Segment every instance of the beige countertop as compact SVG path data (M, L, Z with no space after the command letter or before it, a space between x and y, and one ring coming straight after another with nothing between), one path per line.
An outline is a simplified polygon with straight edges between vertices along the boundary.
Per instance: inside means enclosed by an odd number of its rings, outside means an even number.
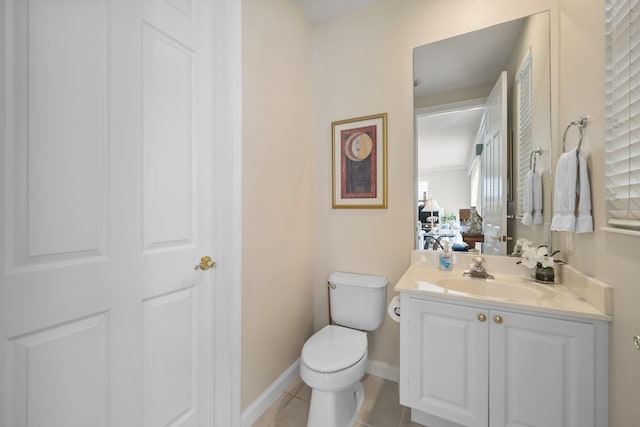
M483 292L484 279L464 278L463 273L469 265L467 256L460 256L454 259L454 268L451 272L437 269L437 252L429 251L413 251L411 265L395 286L394 291L439 299L444 299L452 302L481 303L503 308L514 308L543 313L608 321L612 321L612 314L606 309L610 306L611 288L602 283L586 284L595 288L588 292L574 292L571 284L539 285L528 278L522 266L511 268L511 264L515 265L516 260L509 257L493 257L485 256L487 271L494 276L496 282L511 284L516 288L530 290L540 297L524 298L519 297L517 292L503 294L498 290ZM447 281L462 282L459 279L472 281L468 291L445 286ZM595 301L588 301L590 295L594 297ZM572 276L580 273L571 272ZM577 283L578 279L570 278Z

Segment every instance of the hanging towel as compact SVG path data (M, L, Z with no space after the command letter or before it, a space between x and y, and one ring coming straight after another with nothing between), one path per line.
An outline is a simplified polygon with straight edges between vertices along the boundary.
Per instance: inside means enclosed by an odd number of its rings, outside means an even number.
M582 152L578 153L573 149L561 155L557 164L554 201L554 213L551 225L551 231L565 231L582 233L594 231L591 213L591 205L590 188L586 160ZM578 211L578 220L575 216L576 202L576 196L579 196Z
M524 208L523 217L521 221L523 225L542 224L543 220L542 213L542 205L543 201L542 196L542 182L540 174L533 170L531 170L525 174L524 181Z
M533 184L533 209L534 213L533 218L533 224L542 224L543 222L542 211L543 207L542 186L542 180L541 176L538 172L534 171Z
M573 232L575 229L575 210L578 164L578 160L575 148L567 152L562 154L557 163L555 182L554 207L554 213L550 229L553 231L566 231Z
M533 189L534 175L535 173L532 169L525 174L524 181L524 192L523 196L524 198L523 202L524 207L523 211L523 215L521 223L525 225L531 225L533 222L533 218L532 214L533 210L533 202L534 198Z
M577 188L579 200L578 203L578 214L576 220L575 233L587 233L593 231L593 221L591 213L592 206L591 205L590 186L586 159L581 150L578 156L578 178Z

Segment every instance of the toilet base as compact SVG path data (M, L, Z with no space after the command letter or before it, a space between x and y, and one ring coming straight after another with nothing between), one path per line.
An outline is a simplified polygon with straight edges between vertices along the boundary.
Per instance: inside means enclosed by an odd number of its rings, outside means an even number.
M316 389L312 389L312 394L307 425L307 427L352 427L359 415L364 399L364 389L360 381L345 390L337 391L325 391Z

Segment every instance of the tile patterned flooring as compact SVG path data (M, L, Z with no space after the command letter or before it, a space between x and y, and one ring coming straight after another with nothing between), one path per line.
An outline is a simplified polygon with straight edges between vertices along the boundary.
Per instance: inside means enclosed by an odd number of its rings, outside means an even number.
M410 409L399 404L398 389L397 383L367 373L362 381L365 391L365 397L359 418L354 427L423 427L410 421ZM308 413L311 394L311 389L298 377L266 412L254 423L252 427L305 427Z

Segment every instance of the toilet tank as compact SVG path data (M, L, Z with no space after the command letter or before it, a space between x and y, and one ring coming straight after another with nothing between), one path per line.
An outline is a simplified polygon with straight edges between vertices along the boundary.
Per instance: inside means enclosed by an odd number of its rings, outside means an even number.
M374 331L380 327L386 313L386 288L389 282L385 277L342 272L335 272L329 275L330 301L330 309L332 321L336 324L364 331Z

